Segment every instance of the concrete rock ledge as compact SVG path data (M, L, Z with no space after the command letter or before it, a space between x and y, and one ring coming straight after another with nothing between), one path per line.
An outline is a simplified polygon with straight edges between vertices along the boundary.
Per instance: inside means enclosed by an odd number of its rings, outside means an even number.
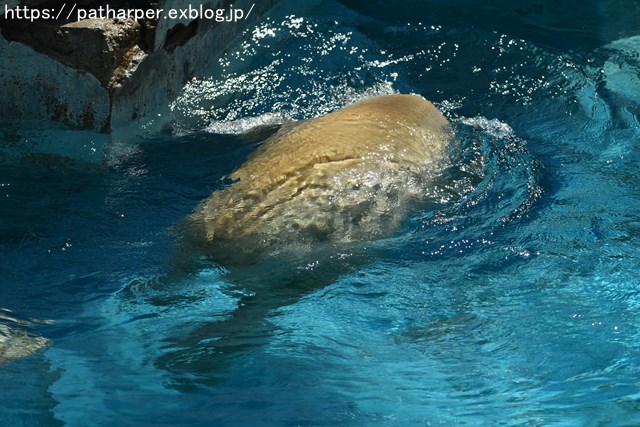
M204 73L217 57L244 29L274 6L280 0L238 0L232 3L235 9L253 10L248 20L225 22L188 16L177 16L173 19L163 16L156 20L106 19L52 19L31 21L4 14L6 7L37 8L41 10L57 10L63 2L48 0L11 0L0 8L0 83L3 89L3 99L0 103L0 152L6 160L32 152L46 152L93 161L102 160L110 143L123 143L160 130L172 121L169 106L187 81ZM114 0L108 3L113 10L181 10L191 7L217 9L228 9L232 2L225 0L202 1L194 0ZM78 0L75 6L89 10L96 10L105 3L93 0Z

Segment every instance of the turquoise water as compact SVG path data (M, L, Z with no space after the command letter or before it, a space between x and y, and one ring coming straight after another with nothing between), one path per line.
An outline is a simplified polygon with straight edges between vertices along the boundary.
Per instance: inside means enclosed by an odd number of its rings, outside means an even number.
M640 424L640 244L640 181L637 177L640 91L640 39L634 25L640 6L634 2L564 2L560 5L452 2L367 2L326 0L303 7L287 3L254 26L209 71L188 84L173 106L174 128L141 141L125 155L99 166L34 155L0 168L0 306L15 310L14 319L1 322L50 340L49 347L0 367L0 410L7 425L77 426L412 425L486 425L631 426ZM397 234L372 244L360 261L345 260L333 277L322 276L291 288L273 282L269 265L242 281L209 260L193 259L196 267L165 281L177 253L175 228L261 141L247 141L238 133L257 124L313 117L365 96L392 92L418 93L435 102L451 120L457 136L450 149L451 167L442 173L431 205L415 212ZM282 258L278 270L298 271L294 261Z

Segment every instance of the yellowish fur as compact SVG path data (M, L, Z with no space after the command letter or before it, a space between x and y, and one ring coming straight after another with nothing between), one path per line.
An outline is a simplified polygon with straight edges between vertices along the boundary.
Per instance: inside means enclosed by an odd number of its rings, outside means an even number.
M406 217L410 204L420 200L434 176L446 162L446 150L451 134L448 122L434 105L417 95L387 95L362 100L332 113L303 122L293 127L284 128L270 138L237 169L228 177L236 182L226 188L215 192L201 204L189 218L190 234L206 246L234 242L251 249L284 243L296 243L321 240L344 243L376 239L392 233Z

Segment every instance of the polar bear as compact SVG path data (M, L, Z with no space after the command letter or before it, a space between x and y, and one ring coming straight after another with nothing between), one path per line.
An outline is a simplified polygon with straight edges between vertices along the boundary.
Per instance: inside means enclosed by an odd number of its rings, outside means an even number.
M377 250L372 250L372 241L391 235L420 203L428 202L434 180L447 165L447 148L452 135L448 122L436 107L421 97L414 95L385 95L362 100L329 114L291 125L286 125L269 138L230 175L231 184L213 193L201 203L179 228L181 232L173 273L177 276L214 263L216 271L224 271L225 280L243 290L236 309L224 321L216 318L172 339L173 349L158 359L158 364L173 370L216 369L220 361L213 362L211 357L245 350L258 344L272 333L270 323L262 321L275 309L293 303L309 291L328 285L342 275L358 270L376 259ZM157 280L154 287L175 283L173 275ZM194 257L193 248L200 256L204 251L205 257Z
M342 244L375 240L392 234L406 217L412 206L424 199L425 189L446 163L451 130L447 120L434 105L420 96L395 94L366 98L329 114L291 125L286 125L268 139L240 166L228 177L234 182L224 189L214 192L196 208L187 220L189 239L195 241L216 259L231 263L248 255L277 251L288 245L313 246L319 242Z

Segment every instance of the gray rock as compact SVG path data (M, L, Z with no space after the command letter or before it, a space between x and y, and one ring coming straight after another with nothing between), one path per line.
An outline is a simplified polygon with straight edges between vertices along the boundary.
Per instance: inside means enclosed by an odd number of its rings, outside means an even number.
M179 94L187 81L205 72L216 58L250 23L281 0L260 1L238 0L232 3L235 9L252 10L250 19L237 22L217 22L213 19L194 18L178 16L174 19L147 20L91 19L77 22L49 20L38 22L0 18L0 68L4 71L0 76L4 99L0 106L0 152L5 159L20 156L20 152L33 150L50 153L59 153L94 161L102 158L102 153L119 151L110 148L127 143L140 136L160 130L171 121L170 104ZM188 0L159 0L156 5L146 1L114 0L111 7L152 7L166 10L188 8L194 4ZM47 0L21 0L19 6L51 7ZM230 8L232 2L221 0L203 4L213 8ZM77 2L78 7L98 7L102 2L85 0ZM19 1L13 0L9 4L15 5Z
M60 27L63 43L63 51L59 56L59 60L76 69L91 73L109 90L121 86L122 82L131 77L137 66L144 59L145 54L141 46L142 38L140 23L132 20L120 21L108 19L89 19L76 22L71 22Z

